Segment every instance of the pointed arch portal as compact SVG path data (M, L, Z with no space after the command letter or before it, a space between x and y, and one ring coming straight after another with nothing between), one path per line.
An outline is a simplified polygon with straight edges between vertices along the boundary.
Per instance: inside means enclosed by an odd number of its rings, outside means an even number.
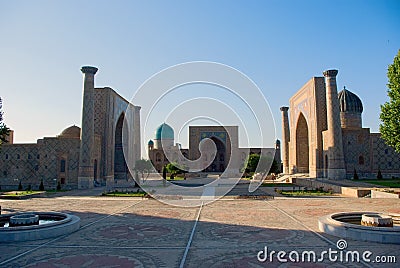
M297 123L296 134L296 160L297 172L302 173L308 173L309 171L309 145L308 126L307 122L303 114L301 112Z
M210 137L211 140L215 143L217 150L216 154L212 163L207 167L205 171L208 172L222 172L225 170L226 164L225 166L226 153L226 149L224 143L219 139L215 137Z
M123 127L125 119L125 117L124 113L122 113L119 118L116 125L115 131L115 135L114 158L114 179L128 179L128 172L129 172L125 158L124 153L124 146L126 150L128 146L123 145L128 143L128 135L127 131L128 131L127 127ZM123 141L123 137L124 135L124 139Z

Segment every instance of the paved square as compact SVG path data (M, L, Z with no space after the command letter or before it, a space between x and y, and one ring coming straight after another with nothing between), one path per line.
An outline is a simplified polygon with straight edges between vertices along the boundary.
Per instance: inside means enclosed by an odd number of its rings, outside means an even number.
M318 229L318 217L334 212L349 211L376 211L400 213L400 202L395 199L363 199L334 197L326 198L277 198L273 200L245 200L225 198L200 208L186 208L169 206L154 200L134 198L83 197L70 195L48 198L39 198L18 201L4 200L0 201L4 214L19 211L59 211L73 214L81 217L81 227L77 232L61 237L43 240L13 243L1 243L0 248L0 267L208 267L352 267L396 267L396 264L358 263L332 263L327 260L322 263L280 263L275 258L273 263L267 262L262 263L257 260L257 253L267 246L269 250L302 251L314 250L318 253L329 248L336 249L335 243L339 238L320 233ZM370 251L375 255L395 256L400 262L400 245L384 244L347 240L349 250Z

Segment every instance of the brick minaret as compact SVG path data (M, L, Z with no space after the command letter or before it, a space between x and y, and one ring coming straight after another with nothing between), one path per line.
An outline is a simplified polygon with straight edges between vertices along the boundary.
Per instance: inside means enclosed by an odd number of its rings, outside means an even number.
M81 137L80 155L79 164L78 187L80 189L87 189L93 187L94 173L93 153L94 141L94 76L98 69L94 67L88 66L84 66L80 69L84 75L83 100L82 118Z
M140 131L141 130L140 115L141 106L135 106L134 109L134 139L133 137L134 141L134 159L137 160L141 159L141 146L142 148Z
M282 112L282 128L283 144L282 142L283 148L282 160L283 162L283 172L284 174L288 174L290 173L289 168L289 149L290 133L289 126L288 111L289 107L281 107L280 109Z
M325 77L326 93L327 119L327 129L325 138L324 143L325 143L324 147L327 148L327 152L325 152L328 157L328 161L327 176L330 179L344 179L346 176L346 172L345 168L343 151L342 138L342 134L340 116L339 104L337 90L336 78L338 71L336 70L328 70L323 73Z

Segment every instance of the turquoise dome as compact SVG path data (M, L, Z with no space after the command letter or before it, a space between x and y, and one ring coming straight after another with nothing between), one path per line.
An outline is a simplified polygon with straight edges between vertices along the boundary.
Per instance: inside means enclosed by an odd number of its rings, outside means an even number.
M155 138L156 140L167 139L174 139L174 131L172 128L172 127L165 123L164 123L158 127L155 133Z
M154 144L153 140L149 140L148 143L148 145L154 145Z

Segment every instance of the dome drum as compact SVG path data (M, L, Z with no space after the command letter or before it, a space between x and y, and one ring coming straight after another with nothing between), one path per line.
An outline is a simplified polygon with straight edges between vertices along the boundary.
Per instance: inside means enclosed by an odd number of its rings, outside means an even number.
M340 112L341 128L362 128L362 121L361 114L363 111L363 106L361 101L359 97L345 88L338 93L338 98L339 102Z

